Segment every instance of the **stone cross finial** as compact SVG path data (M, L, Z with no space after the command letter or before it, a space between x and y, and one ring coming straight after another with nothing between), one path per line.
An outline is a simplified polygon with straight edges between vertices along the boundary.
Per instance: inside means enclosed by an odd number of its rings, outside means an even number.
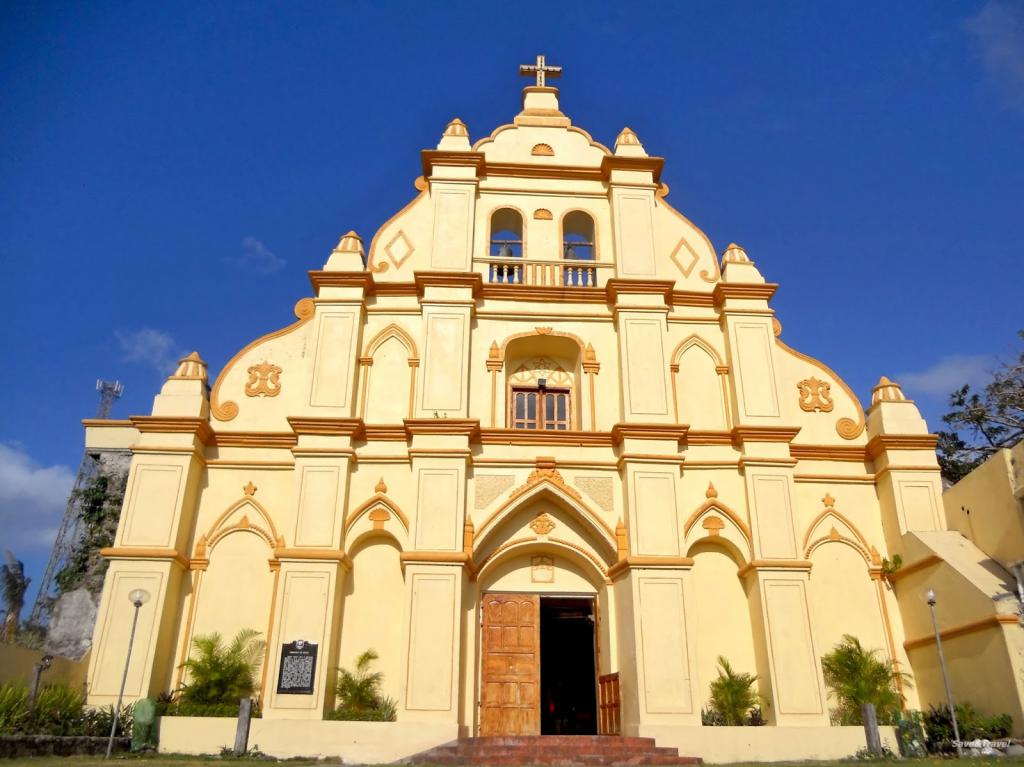
M519 72L521 76L536 77L536 87L545 87L546 83L546 77L557 78L561 76L562 70L562 66L548 66L545 62L545 56L537 55L535 65L520 65Z

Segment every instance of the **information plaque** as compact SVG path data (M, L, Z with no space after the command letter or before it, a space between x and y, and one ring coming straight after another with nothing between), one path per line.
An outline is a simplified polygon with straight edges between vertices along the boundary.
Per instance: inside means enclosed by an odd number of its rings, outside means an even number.
M292 694L313 694L318 649L318 645L302 640L295 641L282 645L277 689L277 693Z

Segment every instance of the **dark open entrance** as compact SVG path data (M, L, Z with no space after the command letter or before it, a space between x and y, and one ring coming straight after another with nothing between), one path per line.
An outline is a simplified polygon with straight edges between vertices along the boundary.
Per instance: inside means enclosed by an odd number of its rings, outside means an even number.
M597 735L596 702L595 621L593 598L540 597L541 691L541 735Z

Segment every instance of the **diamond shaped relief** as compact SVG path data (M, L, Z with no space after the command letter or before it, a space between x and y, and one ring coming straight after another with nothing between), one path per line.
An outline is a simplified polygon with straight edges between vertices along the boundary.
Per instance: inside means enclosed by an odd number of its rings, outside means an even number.
M688 277L698 262L699 258L686 241L685 238L681 238L671 253L670 258L680 270L684 277Z
M414 253L414 247L404 232L400 230L384 247L384 252L397 269Z

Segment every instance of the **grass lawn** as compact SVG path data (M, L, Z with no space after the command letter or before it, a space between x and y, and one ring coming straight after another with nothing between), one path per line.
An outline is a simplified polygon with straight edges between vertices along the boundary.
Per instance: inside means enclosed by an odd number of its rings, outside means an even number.
M288 760L231 758L164 755L146 756L115 755L109 762L100 757L46 757L0 760L0 767L24 765L28 767L134 767L138 765L152 765L156 767L207 767L213 764L238 765L238 767L277 764L283 764L289 767L309 767L316 765L323 767L336 767L344 763L339 760L294 759ZM958 760L935 758L911 759L899 760L898 764L916 767L991 767L997 764L1024 765L1024 757L1003 757L987 758L975 757ZM749 762L715 767L849 767L853 765L893 767L897 762L848 760L844 761L792 762Z

